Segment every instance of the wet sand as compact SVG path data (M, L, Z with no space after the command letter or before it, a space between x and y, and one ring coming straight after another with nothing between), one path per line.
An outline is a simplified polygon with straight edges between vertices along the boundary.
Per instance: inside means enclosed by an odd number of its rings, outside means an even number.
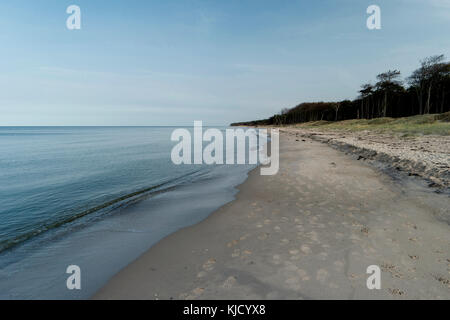
M111 279L93 298L98 299L450 299L450 227L446 219L450 216L450 198L417 184L413 179L396 180L372 167L324 144L308 139L282 134L280 138L280 172L274 176L260 176L258 168L251 172L247 181L241 185L236 200L222 207L199 224L181 230L165 238ZM366 268L371 265L378 265L381 269L381 290L368 290Z

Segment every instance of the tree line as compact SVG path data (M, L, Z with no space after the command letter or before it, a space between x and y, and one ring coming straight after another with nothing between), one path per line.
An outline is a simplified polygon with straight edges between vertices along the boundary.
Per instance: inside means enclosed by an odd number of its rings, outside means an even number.
M280 125L322 120L331 121L336 121L352 119L370 119L382 117L390 117L394 118L433 113L442 113L450 111L450 62L446 61L444 55L436 55L420 60L420 66L405 79L401 81L401 72L397 70L391 70L378 74L376 78L376 83L367 83L362 85L359 91L359 96L353 101L347 100L335 102L310 102L302 103L292 108L283 109L280 113L273 116L268 119L237 123L231 125Z

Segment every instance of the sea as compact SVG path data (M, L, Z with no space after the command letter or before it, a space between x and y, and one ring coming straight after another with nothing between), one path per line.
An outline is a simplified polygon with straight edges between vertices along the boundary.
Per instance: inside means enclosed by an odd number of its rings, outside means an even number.
M177 142L171 141L171 134L177 128L171 127L0 127L0 299L88 299L115 274L163 238L180 229L200 222L218 208L234 199L237 192L237 186L245 181L249 172L256 165L174 165L171 160L171 150ZM80 266L81 290L69 289L66 281L71 274L66 272L70 265ZM227 127L217 128L224 131Z

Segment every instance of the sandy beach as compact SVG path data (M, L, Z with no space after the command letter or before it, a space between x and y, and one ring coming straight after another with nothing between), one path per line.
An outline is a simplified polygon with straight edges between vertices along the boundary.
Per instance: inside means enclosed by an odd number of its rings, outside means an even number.
M162 240L116 275L94 295L93 299L450 299L450 230L449 219L450 197L446 194L438 194L414 177L397 179L364 162L315 140L283 132L280 137L280 172L273 176L261 176L258 169L252 171L245 183L240 186L236 199L219 209L202 222L174 233ZM368 290L366 268L375 264L381 268L381 290Z

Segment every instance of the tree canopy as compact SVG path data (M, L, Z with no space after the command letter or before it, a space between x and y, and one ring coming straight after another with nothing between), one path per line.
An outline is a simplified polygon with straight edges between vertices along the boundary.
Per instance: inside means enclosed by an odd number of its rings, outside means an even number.
M281 112L268 119L237 123L233 125L252 125L289 124L321 120L334 121L352 119L369 119L381 117L402 117L428 113L442 113L450 111L450 62L446 62L444 55L434 55L420 61L420 66L403 82L400 77L402 73L398 70L389 70L376 76L377 81L373 86L370 82L362 85L357 98L352 101L347 100L328 102L305 102L291 108L283 108Z

